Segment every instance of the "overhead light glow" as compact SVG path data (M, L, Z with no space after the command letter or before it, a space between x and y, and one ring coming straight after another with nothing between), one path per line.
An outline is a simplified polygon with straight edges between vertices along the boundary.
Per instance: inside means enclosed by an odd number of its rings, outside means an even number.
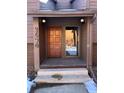
M42 23L45 23L47 21L44 19L43 18Z
M83 17L80 21L82 24L84 21Z
M40 0L41 2L46 3L49 1L47 0Z

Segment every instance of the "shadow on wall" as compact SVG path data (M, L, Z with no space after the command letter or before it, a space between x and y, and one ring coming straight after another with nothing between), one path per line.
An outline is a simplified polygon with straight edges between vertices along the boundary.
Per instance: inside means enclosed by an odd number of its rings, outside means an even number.
M79 10L86 9L86 4L87 6L86 1L87 0L40 0L40 9L43 10L54 10L67 9L74 9Z
M40 0L40 9L43 10L55 10L55 6L56 2L55 4L54 0Z

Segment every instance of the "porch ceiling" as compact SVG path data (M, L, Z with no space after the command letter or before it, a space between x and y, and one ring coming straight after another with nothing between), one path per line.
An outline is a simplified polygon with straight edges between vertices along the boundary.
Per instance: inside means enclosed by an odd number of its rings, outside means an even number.
M31 12L26 15L32 15L34 17L92 17L95 13L95 11L67 11L69 12L63 11L34 11L36 12Z

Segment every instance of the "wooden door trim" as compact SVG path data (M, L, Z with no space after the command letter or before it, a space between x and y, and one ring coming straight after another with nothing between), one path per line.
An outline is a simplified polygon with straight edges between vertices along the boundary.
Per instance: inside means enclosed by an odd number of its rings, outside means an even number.
M33 40L34 44L34 70L37 71L40 69L40 57L39 50L40 52L39 47L39 19L37 18L33 18L33 38L34 42Z
M87 64L87 68L91 67L92 65L92 25L91 18L87 18L87 61L86 59Z

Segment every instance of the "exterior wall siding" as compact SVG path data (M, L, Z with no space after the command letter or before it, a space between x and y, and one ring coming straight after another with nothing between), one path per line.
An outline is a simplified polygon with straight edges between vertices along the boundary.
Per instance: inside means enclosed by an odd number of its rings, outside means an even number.
M27 0L27 12L31 12L36 11L39 9L39 0Z
M95 21L94 19L93 26L92 39L93 40L92 45L92 59L93 65L97 65L97 18Z
M97 41L97 20L94 20L93 25L93 31L92 35L93 43L96 43Z
M92 58L93 66L96 66L97 64L97 43L93 43L93 47L92 51L93 53Z
M89 0L89 8L92 9L96 9L97 7L97 0Z
M28 73L33 70L34 70L34 54L33 50L34 52L33 47L33 43L28 43L27 46L27 69Z
M33 20L32 16L28 15L27 16L27 72L29 73L34 70L34 54L33 41ZM35 12L38 8L37 7L37 1L39 0L27 0L27 13L31 12L35 10Z
M33 43L33 20L32 16L29 16L28 14L27 19L27 43Z

